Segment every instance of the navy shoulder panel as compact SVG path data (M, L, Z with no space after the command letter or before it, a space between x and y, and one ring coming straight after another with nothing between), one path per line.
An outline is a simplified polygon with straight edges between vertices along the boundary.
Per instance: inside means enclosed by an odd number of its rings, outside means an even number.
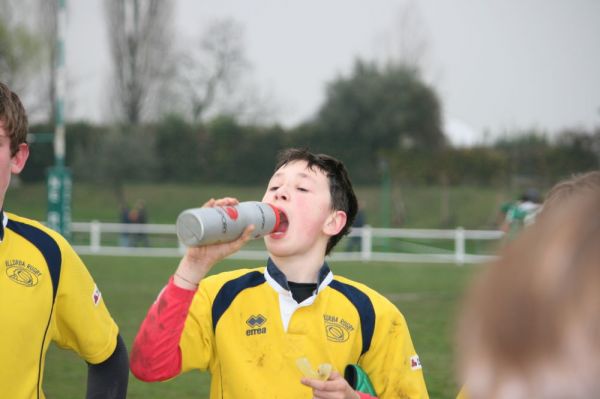
M222 286L215 298L212 308L212 315L213 331L215 331L218 322L220 318L229 307L238 294L242 292L245 289L255 287L266 282L263 272L253 271L229 281Z
M62 255L59 247L56 241L48 234L42 230L31 225L14 221L9 219L6 227L20 235L40 250L46 261L52 282L53 290L53 303L58 289L62 260Z
M355 287L351 285L343 283L337 280L334 280L328 285L332 288L338 291L346 297L355 307L360 317L361 328L362 332L362 348L361 355L365 353L369 350L374 332L375 322L375 313L373 305L369 297L364 293Z

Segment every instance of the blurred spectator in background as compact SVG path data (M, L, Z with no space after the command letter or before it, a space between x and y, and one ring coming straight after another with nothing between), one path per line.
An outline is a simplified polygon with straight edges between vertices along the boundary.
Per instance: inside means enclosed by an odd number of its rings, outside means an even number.
M515 205L516 201L506 201L501 204L498 211L496 218L494 227L503 231L505 223L506 219L506 216L509 210Z
M508 238L512 239L521 231L523 227L532 223L541 206L541 198L538 190L531 188L525 191L517 201L509 205L504 205L502 211L505 211L505 219L500 229L506 233Z
M359 205L356 216L352 225L352 228L362 228L366 224L365 203L362 199L358 205ZM361 235L353 235L348 238L348 242L346 250L349 252L357 251L361 251L361 245L362 239Z
M536 222L503 248L499 258L486 269L469 292L458 330L459 369L468 399L522 399L595 398L600 391L600 293L598 286L600 279L600 188L595 184L586 185L586 190L558 188L562 184L569 188L572 183L560 183L550 193L548 207L537 216ZM563 193L555 198L554 190Z
M129 224L129 211L130 213L129 205L123 201L120 206L119 220L121 224ZM123 230L120 235L119 239L119 243L121 247L128 247L130 244L130 236L127 230Z
M147 213L146 208L145 201L141 199L138 199L135 204L133 208L130 210L128 215L129 223L136 224L147 224ZM131 245L136 247L141 246L146 247L149 245L147 233L143 231L133 233Z

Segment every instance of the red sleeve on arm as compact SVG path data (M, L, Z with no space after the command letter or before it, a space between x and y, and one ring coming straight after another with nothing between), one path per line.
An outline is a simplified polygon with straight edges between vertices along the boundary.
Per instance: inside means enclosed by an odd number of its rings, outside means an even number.
M356 391L356 392L359 396L360 399L377 399L377 398L366 393L360 392L361 391Z
M181 351L179 347L179 343L191 303L196 292L175 286L172 276L167 285L150 308L140 328L134 341L131 353L130 366L132 373L140 380L149 382L154 381L162 381L176 376L181 370Z

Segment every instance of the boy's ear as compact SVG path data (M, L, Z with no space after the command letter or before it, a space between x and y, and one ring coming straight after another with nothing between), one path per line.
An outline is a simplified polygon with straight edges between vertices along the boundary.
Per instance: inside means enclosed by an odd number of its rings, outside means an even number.
M340 210L334 210L328 218L325 224L324 229L325 234L330 235L328 236L333 236L339 233L343 229L346 224L347 216L345 212Z
M23 169L25 165L29 155L29 146L25 143L20 143L18 149L15 155L11 159L11 172L14 174L19 174Z

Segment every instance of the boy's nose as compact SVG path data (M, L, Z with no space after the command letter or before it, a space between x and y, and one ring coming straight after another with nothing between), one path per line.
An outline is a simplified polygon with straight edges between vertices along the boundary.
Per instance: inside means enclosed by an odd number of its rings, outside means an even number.
M288 200L288 198L289 198L287 193L286 190L281 187L277 189L277 190L275 193L275 199L280 200Z

